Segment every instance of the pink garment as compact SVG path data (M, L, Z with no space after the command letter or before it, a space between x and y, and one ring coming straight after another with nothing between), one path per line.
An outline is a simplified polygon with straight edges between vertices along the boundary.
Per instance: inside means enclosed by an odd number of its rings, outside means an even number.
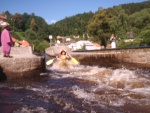
M11 47L12 39L10 33L7 29L4 29L1 34L1 40L2 48L2 52L5 54L10 54ZM11 44L8 44L9 43Z

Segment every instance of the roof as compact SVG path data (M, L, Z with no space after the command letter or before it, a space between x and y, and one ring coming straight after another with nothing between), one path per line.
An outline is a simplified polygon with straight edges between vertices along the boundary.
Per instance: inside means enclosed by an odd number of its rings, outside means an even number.
M87 40L79 40L81 41L77 41L76 44L83 45L93 45L93 43Z
M19 44L25 47L26 47L30 46L29 42L25 40L21 41L19 41L13 37L12 36L12 41L15 42L17 41Z
M100 47L100 44L96 43L93 43L95 47Z
M0 15L0 19L6 19L6 17L2 15Z
M21 41L19 41L17 42L23 46L27 47L30 46L29 42L25 40Z
M62 37L61 36L57 36L57 39L61 39Z

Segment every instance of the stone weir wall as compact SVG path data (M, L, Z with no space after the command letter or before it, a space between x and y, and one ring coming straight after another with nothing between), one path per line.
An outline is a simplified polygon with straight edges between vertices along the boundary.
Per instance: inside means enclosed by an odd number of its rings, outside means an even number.
M0 56L0 80L5 78L9 79L14 78L18 78L31 77L35 77L39 75L45 70L45 58L41 56L37 56L32 53L32 51L31 47L12 47L11 52L11 56L14 56L11 58L3 57L1 53ZM0 50L1 52L1 47Z
M45 52L47 55L54 56L58 55L62 50L64 50L68 52L70 52L70 48L69 50L68 46L52 46L50 47L45 49Z
M132 69L135 68L150 69L150 48L137 48L135 49L123 49L105 50L94 51L82 52L75 52L69 53L73 56L78 60L79 60L81 64L86 65L94 65L110 67L115 67L119 68L123 67Z
M109 67L120 68L124 67L127 68L137 68L150 69L150 48L129 48L127 49L112 49L100 50L84 51L80 51L68 52L80 62L80 64L84 65L101 66ZM46 54L50 55L51 56L55 56L61 48L65 48L60 46L61 47L53 47L46 49Z

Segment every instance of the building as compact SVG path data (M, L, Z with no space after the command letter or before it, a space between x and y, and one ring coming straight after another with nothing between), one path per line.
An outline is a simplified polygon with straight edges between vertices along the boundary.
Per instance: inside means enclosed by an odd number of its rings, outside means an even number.
M87 40L82 40L75 43L71 43L70 45L67 46L71 49L74 50L94 50L101 49L100 45L96 44L94 44L91 42Z

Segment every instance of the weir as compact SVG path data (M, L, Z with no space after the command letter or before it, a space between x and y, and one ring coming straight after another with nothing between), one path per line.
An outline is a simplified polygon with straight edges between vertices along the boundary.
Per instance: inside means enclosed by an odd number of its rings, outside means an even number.
M69 54L76 58L80 63L80 64L84 65L99 66L113 67L120 68L124 67L127 68L135 68L150 69L150 48L142 47L144 48L133 48L115 49L107 49L99 50L81 51L75 51L71 52L70 50ZM53 47L46 49L46 54L50 55L51 56L55 56L55 55L59 53L57 52L61 50L59 49L65 48L60 46L61 47Z
M41 56L37 56L32 53L32 51L31 47L12 47L11 52L11 54L10 55L14 57L11 58L3 57L1 52L0 58L0 79L7 78L7 79L16 78L31 77L35 77L39 75L40 73L44 71L45 67L45 58ZM0 50L1 51L1 47ZM7 77L4 77L5 76Z

